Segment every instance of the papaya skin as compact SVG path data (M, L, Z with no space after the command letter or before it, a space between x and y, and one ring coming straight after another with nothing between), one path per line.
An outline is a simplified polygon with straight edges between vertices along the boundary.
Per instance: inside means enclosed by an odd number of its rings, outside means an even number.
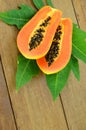
M50 43L52 42L50 42L53 38L53 36L58 25L62 15L62 12L56 9L54 9L49 6L45 6L37 12L35 16L33 16L33 17L20 31L17 37L17 46L21 54L25 57L29 59L38 59L44 56L48 51L51 45ZM42 41L39 46L34 49L30 51L29 48L29 42L31 38L31 36L33 33L34 29L36 29L41 20L43 20L45 17L46 19L49 14L51 16L51 20L50 23L46 29L45 28L46 34L45 32L44 37ZM52 30L53 27L53 32Z
M62 24L64 27L64 29L63 38L61 42L62 42L61 45L62 46L60 52L59 56L58 56L56 60L55 58L54 64L53 62L51 66L48 66L48 64L45 59L45 56L41 58L36 60L38 65L40 69L41 70L46 74L52 74L56 73L60 71L67 65L69 61L71 56L72 46L72 20L69 18L64 18L66 19L61 19Z

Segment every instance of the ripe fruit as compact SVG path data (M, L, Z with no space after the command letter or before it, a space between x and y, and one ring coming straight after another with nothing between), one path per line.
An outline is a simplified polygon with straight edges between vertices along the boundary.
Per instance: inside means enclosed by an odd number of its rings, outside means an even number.
M19 50L22 54L24 56L29 59L37 59L43 57L48 51L51 45L56 29L61 19L62 13L62 12L56 9L54 9L49 6L44 6L43 8L39 10L33 18L21 29L18 35L17 40L17 45Z
M72 23L71 19L67 18L63 19L62 19L59 25L60 26L58 26L53 39L52 42L50 49L46 55L39 59L37 59L37 63L39 67L44 73L48 74L52 74L57 72L64 68L67 64L69 60L71 55L72 45Z

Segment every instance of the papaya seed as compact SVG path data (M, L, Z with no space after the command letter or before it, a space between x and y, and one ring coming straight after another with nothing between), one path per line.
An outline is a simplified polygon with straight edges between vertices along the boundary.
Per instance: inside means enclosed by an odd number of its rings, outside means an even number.
M41 27L40 29L40 26L42 26L46 27L48 25L51 18L49 15L44 21L43 23L39 25L39 28L35 31L34 35L32 36L30 41L29 44L29 50L32 51L30 50L35 49L39 44L40 46L41 41L42 41L44 36L43 35L44 31L45 32L44 28Z
M59 47L59 43L60 45L59 40L61 39L62 31L61 32L62 26L61 28L60 24L56 30L56 32L53 39L52 44L49 51L46 55L45 58L48 63L48 66L50 66L54 61L57 56L58 56L60 48ZM59 32L59 30L60 30L60 31Z

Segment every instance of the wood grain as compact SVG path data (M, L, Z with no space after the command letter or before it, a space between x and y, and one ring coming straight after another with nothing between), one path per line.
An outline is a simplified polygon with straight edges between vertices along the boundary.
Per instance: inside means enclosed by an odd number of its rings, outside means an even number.
M76 15L77 21L81 29L84 29L82 30L86 31L86 0L73 0L73 3ZM77 5L77 6L76 7L76 5Z
M0 130L16 130L16 128L14 118L11 107L8 94L5 81L4 78L3 71L2 73L1 60L0 62Z
M57 100L55 103L52 99L51 94L46 83L45 77L41 72L40 75L35 77L18 92L17 93L15 89L16 85L15 82L15 78L17 66L17 60L18 52L16 44L16 39L18 32L18 31L15 27L6 25L6 24L0 21L0 53L2 61L4 71L8 89L8 91L7 91L5 82L1 66L0 69L0 85L5 86L3 90L1 88L0 91L0 102L2 106L0 110L0 119L2 119L2 109L4 114L3 115L4 121L2 124L2 120L0 120L1 128L0 130L3 130L7 129L15 130L15 124L12 113L11 107L12 107L16 121L16 125L18 130L86 130L86 81L85 79L86 75L85 71L86 69L86 65L80 61L80 67L81 79L79 83L75 78L71 72L71 74L69 78L69 80L67 84L61 93L60 99L59 96ZM62 10L63 12L63 17L71 17L73 21L73 22L77 23L78 22L81 28L85 30L86 30L86 1L84 0L60 0L57 2L56 0L52 0L53 3L55 7ZM0 0L0 12L3 11L7 11L7 10L16 8L22 3L33 6L34 7L32 4L32 0ZM7 118L9 113L11 113L9 119L7 122ZM11 126L10 128L9 123L9 122L12 117ZM9 102L8 93L10 97L11 98ZM2 94L4 95L4 99L2 98ZM6 104L8 107L7 111L6 109ZM11 101L12 104L10 106L10 102ZM7 125L8 122L8 127Z
M86 65L80 61L79 63L80 65L80 70L81 78L80 82L77 81L73 75L72 73L69 79L69 81L67 85L63 91L62 90L61 96L65 112L68 124L70 130L86 130L86 75L85 71L86 69ZM77 22L79 23L80 27L86 31L86 1L84 0L73 0L73 7L71 3L71 5L68 13L68 15L70 11L70 16L71 16L74 22L76 22L75 19L75 14L77 17ZM74 16L73 14L73 8L76 11ZM63 12L65 12L65 8L61 8L63 9ZM66 12L65 17L67 13L68 12ZM68 2L67 4L69 5ZM67 6L66 8L68 8Z
M15 83L15 79L17 63L17 56L18 54L16 44L16 38L18 31L15 27L11 27L1 22L0 26L2 34L0 44L1 42L1 56L5 74L9 91L10 96L12 103L13 108L17 124L17 128L20 130L58 130L56 129L63 130L68 130L67 125L65 119L63 110L62 105L59 98L58 99L56 102L53 102L50 92L48 89L45 79L44 75L42 74L41 74L33 79L31 82L26 85L17 93L15 89L16 85ZM23 2L28 3L29 1L29 0L26 2L27 1L15 0L9 0L5 3L5 1L0 0L0 5L4 6L5 4L4 10L4 11L8 9L8 8L10 9L8 2L9 3L10 3L11 8L17 7L17 6Z

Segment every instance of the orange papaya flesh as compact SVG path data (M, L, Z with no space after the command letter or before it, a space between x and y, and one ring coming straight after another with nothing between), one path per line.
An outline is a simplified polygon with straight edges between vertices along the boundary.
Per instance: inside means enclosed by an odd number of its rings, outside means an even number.
M39 59L36 60L39 67L45 74L51 74L56 73L63 69L67 64L69 61L71 56L72 44L72 23L71 19L67 18L63 19L62 19L57 29L52 42L50 49L47 54L43 57Z
M37 59L43 57L48 51L51 45L51 42L55 33L55 32L60 20L61 20L62 12L56 9L54 9L49 6L46 6L44 7L37 12L35 16L33 16L33 17L20 31L17 38L17 45L19 50L22 54L25 57L29 59Z

